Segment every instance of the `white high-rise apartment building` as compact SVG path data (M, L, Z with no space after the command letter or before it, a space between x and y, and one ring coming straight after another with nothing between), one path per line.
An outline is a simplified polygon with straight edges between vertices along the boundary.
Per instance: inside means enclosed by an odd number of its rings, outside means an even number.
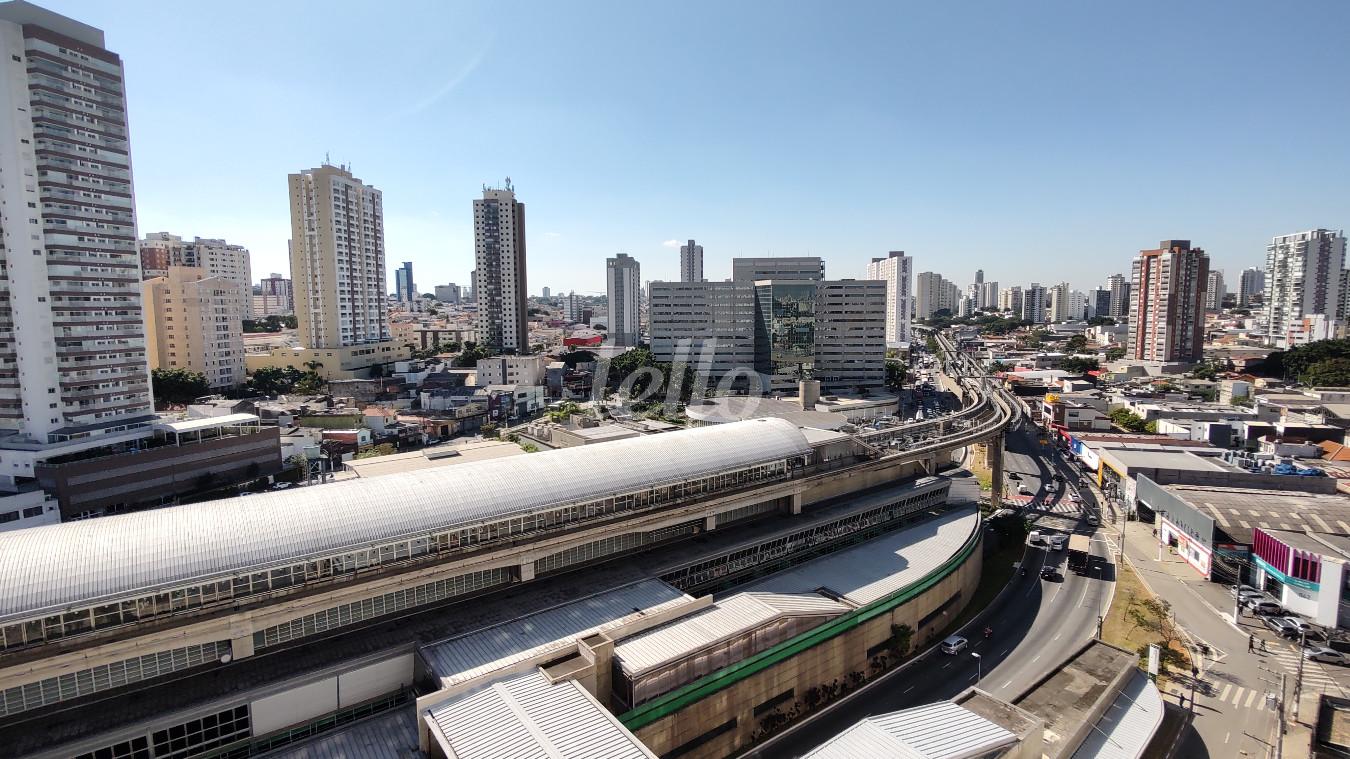
M1048 310L1047 320L1051 322L1063 322L1077 317L1073 316L1069 297L1071 292L1070 285L1066 282L1062 282L1047 288Z
M912 258L905 255L903 251L891 251L886 258L877 257L872 259L867 268L867 279L886 281L886 342L888 347L895 347L903 343L908 343L911 338L911 314L913 307L911 292L912 268Z
M1005 312L1011 312L1015 318L1021 318L1023 298L1023 289L1019 286L1013 286L1008 288L1001 290L998 297L998 310Z
M640 263L630 256L621 253L607 260L608 321L606 325L611 344L618 346L637 346L640 334L640 314L641 288Z
M1243 307L1250 306L1254 300L1259 300L1263 296L1265 284L1265 274L1263 270L1257 267L1249 267L1243 271L1241 276L1238 295L1238 306Z
M1110 301L1109 312L1103 315L1120 320L1128 317L1130 313L1131 281L1123 275L1117 274L1108 277L1106 289L1110 291Z
M33 465L49 456L148 436L154 417L147 363L123 70L119 56L105 49L101 30L24 2L0 2L0 197L4 213L0 226L0 258L5 276L0 281L0 450L4 448L0 487L34 476Z
M1346 239L1343 232L1331 232L1325 228L1275 237L1267 247L1266 277L1264 297L1267 320L1267 338L1278 347L1287 347L1287 335L1291 327L1305 317L1320 314L1332 319L1338 312L1342 271L1345 263Z
M696 244L695 240L691 239L680 248L680 281L687 282L704 282L703 265L703 246Z
M915 279L915 303L914 318L919 319L931 319L936 312L942 307L945 280L939 274L932 272L920 272Z
M471 288L478 307L476 323L480 343L493 352L513 352L521 354L529 352L526 262L525 205L517 200L509 178L502 189L484 187L482 199L474 200L475 240L475 269L471 276Z
M1133 280L1127 349L1135 360L1163 362L1195 362L1201 359L1204 334L1204 302L1209 270L1209 258L1201 248L1192 248L1188 240L1163 240L1159 249L1141 251L1133 265Z
M182 369L203 374L212 390L231 389L245 381L244 347L238 316L243 307L243 297L236 281L209 275L204 267L170 266L166 274L145 280L142 284L146 308L146 330L150 363L153 369Z
M1022 292L1021 320L1039 324L1046 322L1047 308L1047 289L1034 282Z
M999 284L997 281L989 281L981 284L980 295L977 301L978 308L998 308Z
M230 244L221 239L195 237L189 241L168 232L149 233L138 242L143 279L167 276L171 267L201 268L204 277L231 282L238 290L237 297L229 299L237 308L237 324L241 325L243 319L250 318L252 310L252 280L250 251L243 246Z
M307 348L336 348L388 341L384 227L381 192L354 177L345 167L325 165L288 176L292 224L291 267L299 339Z
M1205 309L1209 311L1218 311L1222 309L1222 304L1227 292L1222 271L1211 269L1208 275L1205 302Z
M562 298L562 313L565 320L570 323L580 323L583 319L584 304L581 298L574 293L576 292L572 292Z

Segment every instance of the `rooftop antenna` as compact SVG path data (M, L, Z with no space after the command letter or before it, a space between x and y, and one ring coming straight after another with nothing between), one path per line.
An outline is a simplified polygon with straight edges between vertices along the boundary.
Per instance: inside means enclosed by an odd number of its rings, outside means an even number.
M330 159L330 155L328 151L325 152L324 165L329 167L331 164Z
M510 177L508 175L505 179L505 188L508 192L513 190Z

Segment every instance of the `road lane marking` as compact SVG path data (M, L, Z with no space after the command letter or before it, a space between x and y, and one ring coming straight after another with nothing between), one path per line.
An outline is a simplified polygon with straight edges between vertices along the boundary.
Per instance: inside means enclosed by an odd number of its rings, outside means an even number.
M1062 636L1062 632L1057 634L1056 634L1052 640L1055 641L1059 640Z
M1240 686L1235 689L1234 696L1232 702L1234 706L1241 706L1241 697L1246 689Z
M1006 649L1000 654L1000 658L1004 657L1008 654L1011 649Z
M1041 658L1041 655L1038 654L1038 655L1034 657L1031 661L1033 663L1037 661Z
M903 693L907 693L913 690L914 690L915 686L910 686L910 687L904 690Z
M1010 686L1013 682L1011 678L1010 680L1003 684L1002 688L1006 688Z
M1256 695L1256 691L1254 689L1250 691L1247 699L1244 708L1249 708L1251 707Z
M1232 688L1233 687L1231 683L1225 683L1223 688L1217 697L1217 700L1222 701L1220 702L1226 701L1228 695Z
M942 666L942 669L945 669L949 667L951 662L950 661L948 662Z

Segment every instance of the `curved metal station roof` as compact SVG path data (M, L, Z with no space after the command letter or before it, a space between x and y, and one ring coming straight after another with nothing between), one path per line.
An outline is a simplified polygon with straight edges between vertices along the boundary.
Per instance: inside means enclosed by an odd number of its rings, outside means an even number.
M523 514L666 483L695 479L718 472L809 453L810 445L796 426L779 418L754 420L375 478L273 492L0 533L0 622L204 581Z

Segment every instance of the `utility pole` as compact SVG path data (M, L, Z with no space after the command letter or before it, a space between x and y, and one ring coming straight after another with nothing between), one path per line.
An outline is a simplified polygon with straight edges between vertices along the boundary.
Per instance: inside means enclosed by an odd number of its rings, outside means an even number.
M1274 759L1282 759L1282 747L1285 724L1284 718L1286 674L1283 670L1280 674L1280 689L1277 701L1276 717L1277 721L1276 730Z
M1292 712L1293 719L1297 721L1299 717L1299 710L1303 679L1304 662L1306 652L1305 648L1306 644L1306 630L1301 630L1300 633L1298 667L1295 679Z

